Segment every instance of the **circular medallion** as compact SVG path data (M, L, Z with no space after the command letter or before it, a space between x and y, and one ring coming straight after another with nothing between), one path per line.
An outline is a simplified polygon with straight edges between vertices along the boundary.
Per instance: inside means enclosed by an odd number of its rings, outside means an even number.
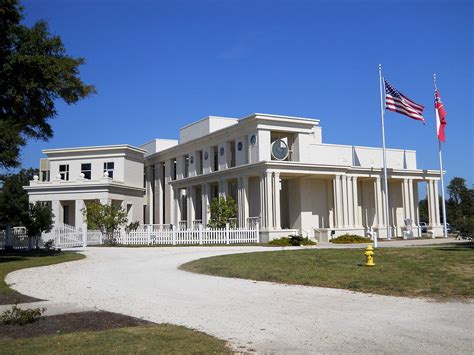
M189 158L190 164L193 164L194 162L194 156L192 155L191 154Z
M250 138L250 141L251 145L255 145L257 141L257 139L256 135L252 135Z
M221 147L220 150L220 155L223 156L224 156L225 151L224 147Z
M238 142L237 148L239 152L240 151L241 151L243 147L243 146L242 142Z
M209 155L207 151L204 153L204 159L207 160L208 160Z
M271 149L273 158L277 160L284 160L288 157L289 151L287 143L280 139L276 139L272 144Z

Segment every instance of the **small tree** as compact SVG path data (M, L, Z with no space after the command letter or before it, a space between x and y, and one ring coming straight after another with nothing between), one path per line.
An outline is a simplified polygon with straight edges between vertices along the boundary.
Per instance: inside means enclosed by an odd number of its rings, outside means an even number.
M120 205L112 204L102 204L98 201L94 201L87 204L86 208L82 210L86 218L87 222L88 228L100 230L102 234L106 236L105 243L112 245L116 244L116 239L114 235L114 231L127 224L128 220L126 211L124 211Z
M218 197L211 200L210 208L210 212L211 216L209 221L208 226L212 228L224 228L231 218L236 218L238 209L235 200L231 197Z
M28 212L22 215L22 223L25 227L27 229L29 241L29 248L32 249L33 243L38 250L39 247L38 243L42 232L48 232L52 230L53 224L53 219L54 215L51 210L50 207L40 202L36 202L35 204L29 204Z

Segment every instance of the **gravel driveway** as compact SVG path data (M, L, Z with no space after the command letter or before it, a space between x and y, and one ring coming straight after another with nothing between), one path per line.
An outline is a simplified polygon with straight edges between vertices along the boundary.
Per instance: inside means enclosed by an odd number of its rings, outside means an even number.
M194 274L178 270L180 264L203 257L232 253L269 250L261 247L181 247L177 248L90 248L82 251L88 256L83 260L44 267L16 271L8 275L7 282L20 292L37 298L125 314L157 322L164 322L188 326L228 340L238 349L285 353L290 352L309 353L320 352L437 353L467 353L473 351L472 335L474 310L473 304L453 303L437 303L423 300L364 294L350 291L300 286L291 286Z

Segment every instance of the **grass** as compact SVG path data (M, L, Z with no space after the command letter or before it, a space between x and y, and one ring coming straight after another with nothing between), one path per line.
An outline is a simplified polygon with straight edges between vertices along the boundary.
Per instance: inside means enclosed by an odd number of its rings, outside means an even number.
M375 260L376 266L371 268L361 265L366 261L362 249L323 249L263 252L227 255L201 259L184 264L180 268L188 271L212 275L282 283L335 288L386 295L413 297L423 297L439 300L465 300L472 299L474 295L474 253L473 244L462 245L406 248L380 248L375 250Z
M7 274L16 270L33 267L43 266L76 260L83 259L85 256L81 254L70 252L62 252L52 255L50 254L40 253L33 251L30 252L26 251L18 251L20 252L8 253L0 253L0 304L5 304L2 299L8 299L7 303L12 303L13 298L17 296L20 300L23 296L9 287L5 282L5 278Z
M1 353L18 354L121 354L152 353L228 353L232 351L227 347L226 342L201 332L178 326L167 324L159 324L159 325L131 327L100 331L80 332L51 336L43 336L24 339L0 341Z

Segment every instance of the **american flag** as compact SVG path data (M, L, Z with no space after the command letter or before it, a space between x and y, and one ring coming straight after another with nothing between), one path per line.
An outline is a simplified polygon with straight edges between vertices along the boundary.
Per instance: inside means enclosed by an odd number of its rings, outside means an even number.
M425 123L425 121L422 115L424 108L424 106L416 103L411 100L398 91L394 86L384 79L385 87L385 108L391 111L400 113L416 120L419 120Z

